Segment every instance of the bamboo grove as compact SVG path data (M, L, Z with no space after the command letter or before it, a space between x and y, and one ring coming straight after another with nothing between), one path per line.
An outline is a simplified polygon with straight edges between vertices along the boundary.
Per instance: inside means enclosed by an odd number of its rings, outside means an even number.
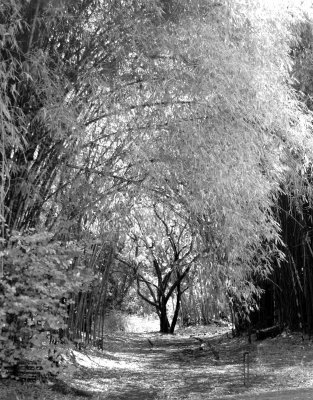
M216 314L230 314L229 305L236 311L238 324L247 320L252 309L261 308L251 319L262 325L277 323L313 330L312 300L311 179L311 29L310 15L286 2L275 3L204 0L191 1L161 0L2 0L0 7L0 57L1 205L0 358L7 361L33 354L44 360L46 356L46 332L68 341L97 343L105 338L108 315L120 311L137 313L143 301L151 305L160 319L160 331L172 333L178 320L207 324ZM173 301L174 315L170 322L168 306ZM122 328L121 322L115 317L116 328Z

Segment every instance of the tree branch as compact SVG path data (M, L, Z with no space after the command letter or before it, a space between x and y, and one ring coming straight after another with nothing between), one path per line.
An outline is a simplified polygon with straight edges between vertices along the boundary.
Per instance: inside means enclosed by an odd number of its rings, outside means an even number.
M157 310L158 306L157 301L154 293L150 285L150 282L146 280L139 274L137 274L137 291L138 295L151 305L155 307ZM154 301L149 300L149 299L140 292L140 279L145 283Z
M173 293L176 287L178 286L188 273L190 271L192 264L190 264L181 275L179 275L178 279L175 281L167 294L165 298L166 302L167 302Z

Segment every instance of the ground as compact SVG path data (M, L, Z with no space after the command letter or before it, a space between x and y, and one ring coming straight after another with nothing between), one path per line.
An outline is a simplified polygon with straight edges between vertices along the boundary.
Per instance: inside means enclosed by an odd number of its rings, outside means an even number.
M303 339L301 334L284 333L275 338L262 341L253 340L250 345L246 337L232 338L228 327L220 327L213 324L206 327L196 327L180 330L174 335L163 335L157 332L114 333L106 335L103 350L89 348L82 351L72 351L68 361L77 367L71 377L68 372L63 378L69 383L63 387L61 383L47 385L31 383L23 385L19 382L4 380L0 381L0 400L69 400L82 398L88 396L96 400L174 400L231 399L262 400L269 399L292 400L300 399L305 400L313 398L313 343L307 338ZM246 353L246 369L244 369L243 354ZM74 391L71 387L78 389Z

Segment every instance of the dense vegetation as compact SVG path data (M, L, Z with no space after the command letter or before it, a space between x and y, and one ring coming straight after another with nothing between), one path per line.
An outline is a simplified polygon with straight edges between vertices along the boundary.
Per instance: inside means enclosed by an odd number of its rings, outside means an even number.
M140 311L139 300L134 300L134 291L158 313L161 332L173 332L178 319L206 323L218 313L229 314L229 304L237 325L243 324L260 304L270 304L272 312L265 315L261 310L256 318L260 324L278 323L313 330L312 302L311 177L311 23L308 15L287 2L259 2L200 0L193 1L123 0L3 0L0 9L1 253L2 270L0 286L1 359L13 364L20 357L45 358L47 350L43 345L47 331L65 340L97 342L105 333L104 318L111 310ZM262 287L268 289L262 299ZM172 316L169 308L170 300L173 304Z

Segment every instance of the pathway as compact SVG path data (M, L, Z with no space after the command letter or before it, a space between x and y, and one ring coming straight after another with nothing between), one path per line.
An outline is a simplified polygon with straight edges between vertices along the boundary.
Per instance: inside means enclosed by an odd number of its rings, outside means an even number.
M296 337L280 337L249 345L245 338L231 339L225 335L220 335L216 332L185 332L177 335L161 335L157 333L128 335L108 338L103 351L89 356L96 362L85 366L76 377L76 384L85 380L85 389L95 389L96 381L98 390L103 393L104 399L117 400L170 400L206 400L211 399L228 400L273 400L313 400L313 389L291 389L297 387L313 387L313 350L310 343L305 344ZM243 386L243 352L250 351L250 387ZM195 338L200 337L211 345L205 345ZM212 349L220 353L218 358Z
M79 367L73 376L66 376L68 384L94 395L94 400L276 400L313 400L313 344L309 341L303 342L300 335L287 335L259 342L254 342L249 346L245 338L231 339L225 332L224 336L213 325L205 328L198 327L193 330L186 330L175 335L162 335L158 333L140 334L114 334L105 336L102 351L90 348L79 352L74 350L72 360ZM16 382L4 382L0 382L0 400L8 400L10 392L14 399L32 400L36 398L60 400L67 398L62 393L52 392L49 387L43 388L32 384L23 386ZM243 354L249 350L250 368L250 384L247 388L243 383ZM27 391L32 395L26 395Z

